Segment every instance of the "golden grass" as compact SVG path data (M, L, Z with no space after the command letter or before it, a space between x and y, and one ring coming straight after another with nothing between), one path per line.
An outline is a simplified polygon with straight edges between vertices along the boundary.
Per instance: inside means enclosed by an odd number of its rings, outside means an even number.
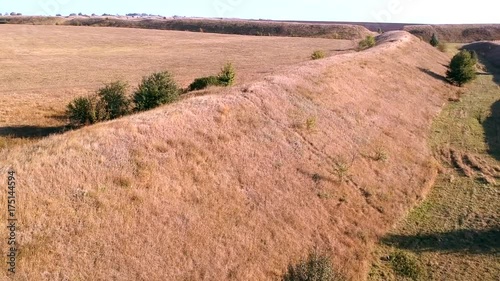
M449 57L405 32L383 34L380 45L364 52L340 55L291 67L280 66L281 70L257 82L245 83L221 93L194 97L159 109L48 138L31 145L0 151L0 171L6 175L6 167L12 167L18 172L21 257L16 278L22 280L277 280L286 269L287 264L305 256L314 245L332 253L334 265L341 273L354 280L364 280L369 267L369 254L376 240L421 197L431 184L436 171L426 142L433 117L437 116L452 87L420 70L425 69L443 75ZM116 69L118 77L124 71L133 80L159 66L166 67L166 62L150 65L140 59L135 60L133 52L119 61L135 61L138 71ZM335 164L344 159L350 163L341 180L335 174ZM271 56L288 61L293 51L279 46L280 52ZM88 64L85 76L94 88L103 74L88 73ZM239 58L251 64L269 63L245 53ZM387 157L385 162L364 155L376 154L381 146ZM221 42L216 36L206 38L215 50ZM244 41L253 38L237 37L231 46L245 46ZM314 130L307 130L308 118L314 118ZM204 70L193 68L189 73L205 74ZM184 77L180 68L174 71L178 77ZM100 56L97 50L86 57ZM296 127L298 118L305 126ZM1 212L0 220L5 222L5 213ZM90 28L81 31L95 32L99 30ZM5 247L0 247L0 254L5 255ZM279 48L273 42L267 48ZM244 73L249 70L243 66L239 70ZM191 64L183 61L182 69ZM185 83L194 77L180 79Z
M233 62L237 71L237 84L246 83L274 72L285 66L309 60L312 52L319 48L326 50L328 55L344 52L354 47L354 43L346 40L338 40L297 38L260 37L133 29L54 26L2 25L0 31L5 36L0 54L2 69L0 73L0 95L2 99L2 106L0 110L0 126L58 126L65 123L60 118L68 102L77 96L83 95L117 79L121 79L130 82L133 87L145 76L153 72L166 70L171 71L181 86L186 87L196 78L217 73L226 62Z

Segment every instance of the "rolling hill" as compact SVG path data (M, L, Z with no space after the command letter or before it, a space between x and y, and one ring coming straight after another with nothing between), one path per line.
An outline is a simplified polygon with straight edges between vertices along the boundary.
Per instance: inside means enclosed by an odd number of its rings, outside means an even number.
M289 264L301 258L316 246L332 254L334 264L339 272L355 281L365 279L370 265L369 256L375 241L423 197L433 182L437 170L427 143L431 123L455 88L441 80L449 57L406 32L389 32L379 36L377 47L362 52L345 54L288 67L259 81L247 83L223 92L194 97L158 109L47 138L35 143L0 151L0 169L5 176L8 169L16 170L18 183L19 255L18 280L277 280ZM6 212L0 212L0 219L6 222ZM0 247L0 254L6 256L5 247ZM2 193L0 199L6 201L6 194Z

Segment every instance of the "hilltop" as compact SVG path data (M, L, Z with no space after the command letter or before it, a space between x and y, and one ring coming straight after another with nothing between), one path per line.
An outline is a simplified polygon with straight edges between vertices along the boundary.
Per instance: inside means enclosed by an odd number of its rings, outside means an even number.
M432 121L454 89L442 80L449 57L406 32L390 32L378 37L378 46L363 52L344 54L288 67L261 80L237 86L227 91L194 97L148 112L46 138L38 142L0 151L2 174L10 167L18 172L20 264L17 277L29 280L77 279L96 280L276 280L290 263L302 258L316 245L332 254L335 267L343 274L356 280L365 278L370 265L369 256L374 243L428 191L437 172L427 141ZM0 217L5 222L5 212Z

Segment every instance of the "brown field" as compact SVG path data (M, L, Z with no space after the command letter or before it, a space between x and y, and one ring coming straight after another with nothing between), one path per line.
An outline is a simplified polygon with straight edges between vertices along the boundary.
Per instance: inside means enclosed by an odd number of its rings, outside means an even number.
M216 74L226 62L231 62L235 65L238 75L237 84L247 83L279 70L285 66L307 61L314 50L324 50L327 55L348 52L356 46L355 42L342 40L272 37L259 37L135 29L56 26L1 25L0 32L4 37L0 60L2 70L0 74L0 95L2 102L0 113L0 135L27 136L26 127L19 126L32 126L31 132L41 135L55 131L66 121L58 118L64 111L66 104L75 97L94 91L105 83L120 79L130 82L131 86L135 86L142 77L156 71L167 70L171 71L181 86L185 87L197 77Z
M16 56L17 60L7 61L2 74L2 124L36 123L59 110L71 98L117 77L137 83L141 76L158 69L171 69L184 86L196 76L213 73L227 60L235 61L241 81L236 87L186 99L148 112L46 138L37 142L0 151L0 170L4 175L9 167L18 173L19 263L15 280L278 280L288 264L305 256L310 249L318 247L331 253L336 270L352 280L364 280L370 266L370 253L376 241L427 192L436 175L436 166L427 143L431 122L456 89L441 80L449 57L404 31L380 35L378 47L358 53L342 54L321 60L303 63L314 49L338 50L352 47L352 43L324 40L248 37L120 29L58 27L40 27L0 26L11 47L3 58ZM6 247L0 247L0 255L6 256ZM0 212L0 220L6 221L5 212ZM6 202L5 193L1 193L0 200Z

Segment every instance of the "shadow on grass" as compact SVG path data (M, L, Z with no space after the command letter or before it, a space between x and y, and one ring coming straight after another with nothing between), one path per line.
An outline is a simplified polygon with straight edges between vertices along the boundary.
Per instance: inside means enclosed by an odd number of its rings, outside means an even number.
M418 68L419 70L424 73L430 76L435 79L440 80L446 83L449 83L445 76L438 74L428 69L423 68L419 67Z
M491 156L500 161L500 100L494 103L491 107L491 115L482 123L485 133L485 141L488 146L488 152Z
M443 233L438 233L419 235L408 236L402 235L390 235L382 239L382 243L391 246L416 252L443 252L456 253L479 254L496 254L500 253L500 228L493 228L495 229L483 230L459 230Z
M55 134L60 134L72 128L69 126L44 127L44 126L9 126L5 127L0 127L0 137L27 138L41 138L49 136Z

